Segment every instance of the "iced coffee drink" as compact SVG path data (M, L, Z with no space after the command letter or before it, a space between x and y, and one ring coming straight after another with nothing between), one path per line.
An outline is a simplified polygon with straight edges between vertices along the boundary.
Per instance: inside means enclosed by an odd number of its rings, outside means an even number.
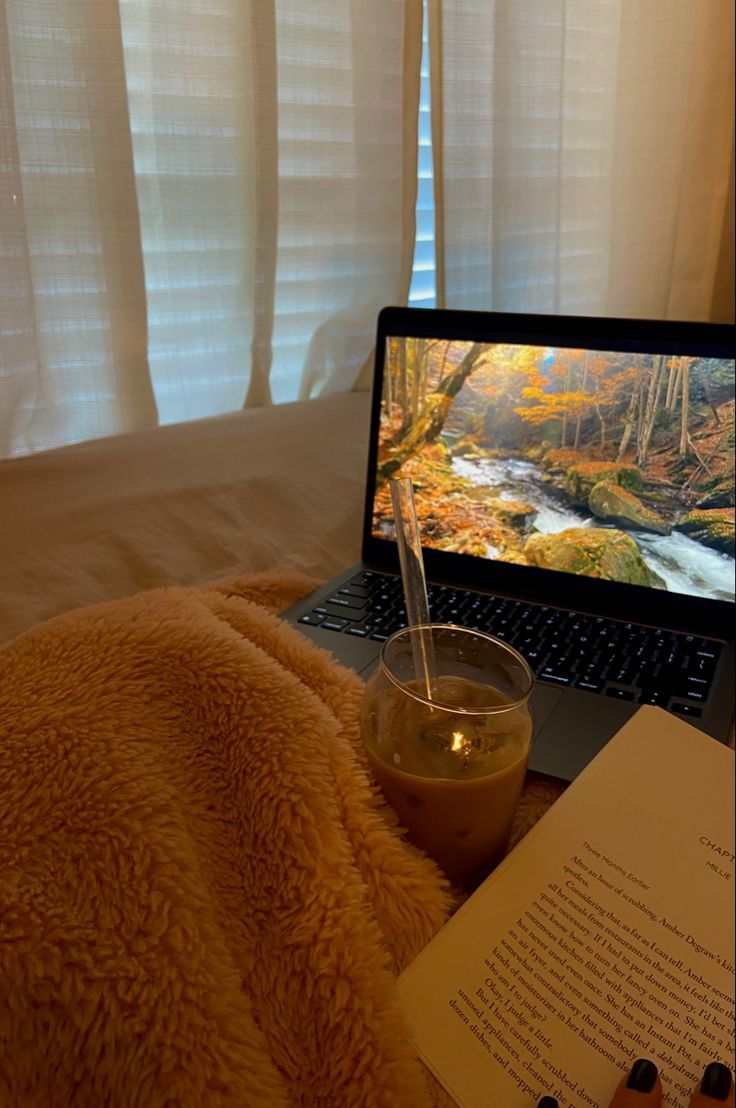
M361 715L361 731L374 777L414 842L434 858L454 883L469 887L477 886L505 854L515 811L523 785L531 741L532 723L528 703L534 677L523 659L507 645L479 632L437 625L432 628L436 672L429 699L426 682L416 677L409 630L394 635L384 646L379 670L368 685Z

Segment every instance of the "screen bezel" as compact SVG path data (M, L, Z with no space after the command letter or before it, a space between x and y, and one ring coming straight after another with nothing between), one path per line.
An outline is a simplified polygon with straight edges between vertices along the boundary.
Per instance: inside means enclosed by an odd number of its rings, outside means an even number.
M371 535L386 343L387 337L420 337L490 342L501 342L640 353L685 354L734 359L734 325L728 324L466 311L391 307L383 308L378 318L363 529L363 561L390 572L399 572L397 543ZM689 629L706 634L731 635L735 605L731 602L583 577L558 571L528 567L423 547L427 575L437 581L449 581L466 586L632 621Z

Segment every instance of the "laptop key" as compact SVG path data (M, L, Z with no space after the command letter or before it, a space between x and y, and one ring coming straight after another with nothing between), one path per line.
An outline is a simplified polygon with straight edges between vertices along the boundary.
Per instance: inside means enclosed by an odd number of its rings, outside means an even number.
M337 621L348 622L361 622L366 620L366 614L364 611L344 606L338 606L328 603L324 613L327 617Z
M344 634L351 635L358 637L368 637L374 629L373 626L362 623L355 623L350 625L346 628Z
M699 685L692 685L688 682L683 692L677 694L690 701L704 703L707 699L709 690L707 686Z
M715 656L699 652L692 658L688 673L688 677L699 677L710 680L714 674L717 660Z
M324 615L316 611L306 613L306 614L299 618L298 622L310 625L318 625L322 623L324 619Z
M341 619L336 619L332 617L324 619L321 625L325 629L336 631L342 631L345 627L349 626L349 621Z
M643 667L651 662L656 660L654 656L656 652L652 650L650 646L643 643L636 647L632 660L638 671Z
M631 683L635 674L633 666L629 664L620 665L615 663L613 667L609 667L607 678L608 680L618 684L627 685Z
M539 679L552 682L559 685L570 685L572 682L572 675L567 671L558 670L556 666L543 666L539 672Z
M670 694L667 690L659 689L643 689L640 693L638 699L638 703L643 704L664 707L668 704L670 698Z
M533 647L532 648L521 650L520 652L530 665L541 665L542 662L546 660L548 650Z
M377 631L372 633L370 637L376 641L383 642L387 640L389 636L389 634L383 631Z
M347 595L336 594L327 598L327 603L340 607L345 607L362 610L366 607L367 601L363 598Z
M683 644L679 643L674 643L670 648L666 656L664 657L663 662L668 668L679 668L687 657Z
M351 585L370 587L375 582L377 575L370 571L363 571L352 578L349 583Z
M364 586L350 584L342 587L337 591L341 595L353 596L368 599L371 595L370 590Z
M588 678L584 676L577 679L576 684L576 688L598 694L603 690L604 684L603 679Z
M578 682L584 681L591 685L599 688L599 692L602 693L605 686L605 678L603 674L600 670L581 670L576 677Z
M633 683L641 688L652 689L657 685L657 677L659 670L658 664L646 663L639 670L635 678Z
M393 608L393 603L385 601L378 601L374 600L367 605L367 609L376 615L386 616Z
M635 693L629 689L618 688L614 687L610 687L605 689L605 695L614 698L622 700L633 701Z
M702 709L692 704L680 703L673 703L670 708L670 710L684 716L695 717L702 717Z

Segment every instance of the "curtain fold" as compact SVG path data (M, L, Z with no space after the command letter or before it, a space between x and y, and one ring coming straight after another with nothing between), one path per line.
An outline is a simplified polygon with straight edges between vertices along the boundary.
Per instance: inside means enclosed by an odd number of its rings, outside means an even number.
M213 0L208 5L186 0L119 0L125 69L117 94L129 104L148 309L148 360L162 424L212 415L241 407L248 385L254 324L256 233L258 214L256 196L258 129L255 122L255 74L251 54L258 0ZM87 19L96 19L96 5L89 5Z
M86 0L0 0L0 92L3 191L0 200L0 337L0 407L3 436L0 453L25 452L118 430L155 425L157 414L147 366L146 341L147 313L128 104L121 92L124 70L118 0L96 0L94 21L89 19Z
M360 374L373 347L377 312L386 304L407 301L414 245L414 208L417 184L417 132L422 16L421 0L324 1L306 4L293 0L277 4L280 40L279 65L280 108L279 143L281 193L272 385L276 399L285 398L279 386L295 357L302 363L300 397L350 388ZM310 66L318 67L322 75L317 104L309 91Z
M0 215L0 457L113 433L351 387L370 353L378 308L406 298L411 268L416 170L416 106L421 50L421 0L312 0L94 0L0 0L0 128L2 140Z
M278 98L278 44L275 6L273 0L252 0L250 46L249 58L253 78L254 114L254 143L255 233L253 292L253 331L251 349L250 378L245 406L261 406L273 403L269 381L272 362L272 345L279 220L279 164L278 149L279 127Z
M727 0L443 0L428 0L432 46L433 133L443 172L436 192L440 304L450 307L672 318L708 318L712 309L726 209L733 122L733 6Z

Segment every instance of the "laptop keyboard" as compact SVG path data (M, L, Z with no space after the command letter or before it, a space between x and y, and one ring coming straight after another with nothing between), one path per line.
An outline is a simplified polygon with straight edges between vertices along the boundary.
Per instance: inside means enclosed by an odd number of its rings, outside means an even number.
M428 597L432 622L455 623L485 632L509 643L525 657L539 681L560 686L571 686L593 693L633 702L660 706L687 717L699 717L708 696L721 648L720 642L688 635L440 585L428 585ZM394 632L407 626L401 580L397 577L364 570L298 621L335 632L382 642Z

